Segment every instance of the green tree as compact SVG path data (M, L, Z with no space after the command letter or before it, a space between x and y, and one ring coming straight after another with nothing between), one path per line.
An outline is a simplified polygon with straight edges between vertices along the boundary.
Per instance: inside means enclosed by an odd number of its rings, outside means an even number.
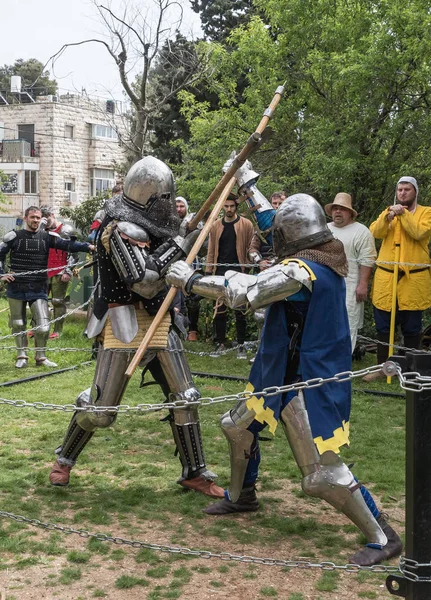
M81 233L81 238L86 239L90 231L90 227L94 219L94 215L100 210L102 209L107 199L111 197L111 192L108 190L93 197L88 198L79 205L75 207L60 207L60 216L73 222L76 227Z
M217 41L224 41L230 34L233 29L248 21L253 10L253 4L252 0L191 0L191 6L194 12L198 13L200 17L202 28L207 39Z
M338 191L351 192L364 222L371 220L384 204L392 201L394 184L402 173L415 175L422 185L422 198L431 185L430 155L431 120L430 116L431 92L429 87L431 44L429 3L424 0L413 0L409 3L383 0L312 0L255 0L254 5L264 13L267 23L256 17L232 33L229 40L235 50L214 52L218 62L212 86L220 97L220 109L213 111L190 94L182 94L183 112L189 122L192 134L191 141L185 149L184 168L180 171L184 187L203 195L219 176L220 168L230 151L242 145L259 120L277 85L286 80L286 92L271 125L272 137L254 157L254 166L262 173L261 188L268 193L281 186L290 193L302 191L312 193L323 202L330 201ZM242 103L234 94L236 78L244 72L247 82Z
M22 89L34 96L39 95L45 95L56 94L57 88L57 82L50 78L50 72L44 69L44 66L38 59L32 58L27 60L21 59L16 60L14 64L0 67L0 91L6 92L10 92L10 80L12 75L19 75L22 79Z

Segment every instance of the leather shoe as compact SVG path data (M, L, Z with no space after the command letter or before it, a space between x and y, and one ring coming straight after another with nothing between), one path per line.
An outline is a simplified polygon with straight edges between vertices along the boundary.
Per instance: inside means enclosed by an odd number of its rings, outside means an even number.
M398 535L381 515L377 520L377 521L388 539L387 544L380 549L367 546L358 551L350 560L350 564L356 564L362 566L371 566L401 554L402 550L402 541Z
M197 331L189 331L187 338L187 341L195 342L199 340L198 339Z
M70 477L70 472L72 468L71 466L61 464L57 461L56 461L50 473L49 478L51 485L56 486L68 486Z
M384 370L380 370L370 373L369 373L363 377L362 376L362 381L369 383L372 382L376 381L382 378L386 378L386 376L383 371Z
M225 498L219 502L211 505L205 509L203 512L210 515L222 515L245 512L253 512L259 510L259 505L254 486L252 487L243 489L237 501L233 502Z
M202 476L199 476L194 478L186 480L182 480L177 483L188 489L200 492L208 496L215 498L224 498L224 491L221 487L216 485L213 481L206 479Z

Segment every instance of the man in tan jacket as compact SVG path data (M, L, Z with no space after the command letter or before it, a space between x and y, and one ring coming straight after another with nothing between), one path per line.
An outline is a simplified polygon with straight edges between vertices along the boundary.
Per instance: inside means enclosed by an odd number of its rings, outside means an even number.
M245 218L237 214L238 200L232 193L224 203L224 216L215 222L210 232L207 259L206 274L224 275L227 270L235 270L245 272L246 268L238 265L248 264L247 253L254 231L252 223ZM213 324L216 347L216 353L225 350L227 322L227 308L225 304L217 303ZM246 334L246 318L244 312L240 310L235 311L238 348L237 358L246 359L247 355L244 346Z

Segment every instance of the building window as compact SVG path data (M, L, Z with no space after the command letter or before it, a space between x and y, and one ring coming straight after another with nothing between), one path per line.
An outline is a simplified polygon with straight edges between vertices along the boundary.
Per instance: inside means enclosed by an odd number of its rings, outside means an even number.
M115 183L114 171L109 169L97 169L97 168L90 171L90 196L96 196L97 194L112 188Z
M31 170L33 171L26 170L24 173L24 194L38 194L38 171Z
M94 124L92 126L92 138L99 138L117 140L118 138L116 131L112 127L104 125Z
M0 191L6 194L12 194L18 192L18 176L17 172L12 174L4 174L4 178L2 178L1 182L1 186Z
M70 125L65 125L65 128L64 137L68 139L73 139L74 135L74 126Z
M75 190L75 179L73 178L67 178L69 179L65 179L65 191L69 191L74 192Z

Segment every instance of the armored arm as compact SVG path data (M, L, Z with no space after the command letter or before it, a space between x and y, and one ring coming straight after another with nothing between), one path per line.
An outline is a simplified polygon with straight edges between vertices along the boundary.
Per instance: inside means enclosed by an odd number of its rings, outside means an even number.
M115 267L121 278L137 293L145 297L151 297L160 290L160 286L155 285L163 278L170 265L175 261L184 257L193 244L199 232L197 230L184 237L179 236L169 239L158 247L152 254L149 249L150 241L148 233L141 227L133 223L122 221L112 225L109 241L109 250Z
M3 240L0 245L0 275L4 275L7 272L6 267L6 260L7 256L11 249L14 241L17 236L15 231L10 231L4 236Z
M171 267L166 278L167 282L182 289L187 293L195 293L205 297L215 299L222 297L224 302L231 308L236 308L247 305L254 310L284 299L297 293L304 286L312 292L312 285L310 274L307 269L295 261L288 264L278 264L256 275L249 275L233 271L227 271L225 276L203 276L181 260Z

